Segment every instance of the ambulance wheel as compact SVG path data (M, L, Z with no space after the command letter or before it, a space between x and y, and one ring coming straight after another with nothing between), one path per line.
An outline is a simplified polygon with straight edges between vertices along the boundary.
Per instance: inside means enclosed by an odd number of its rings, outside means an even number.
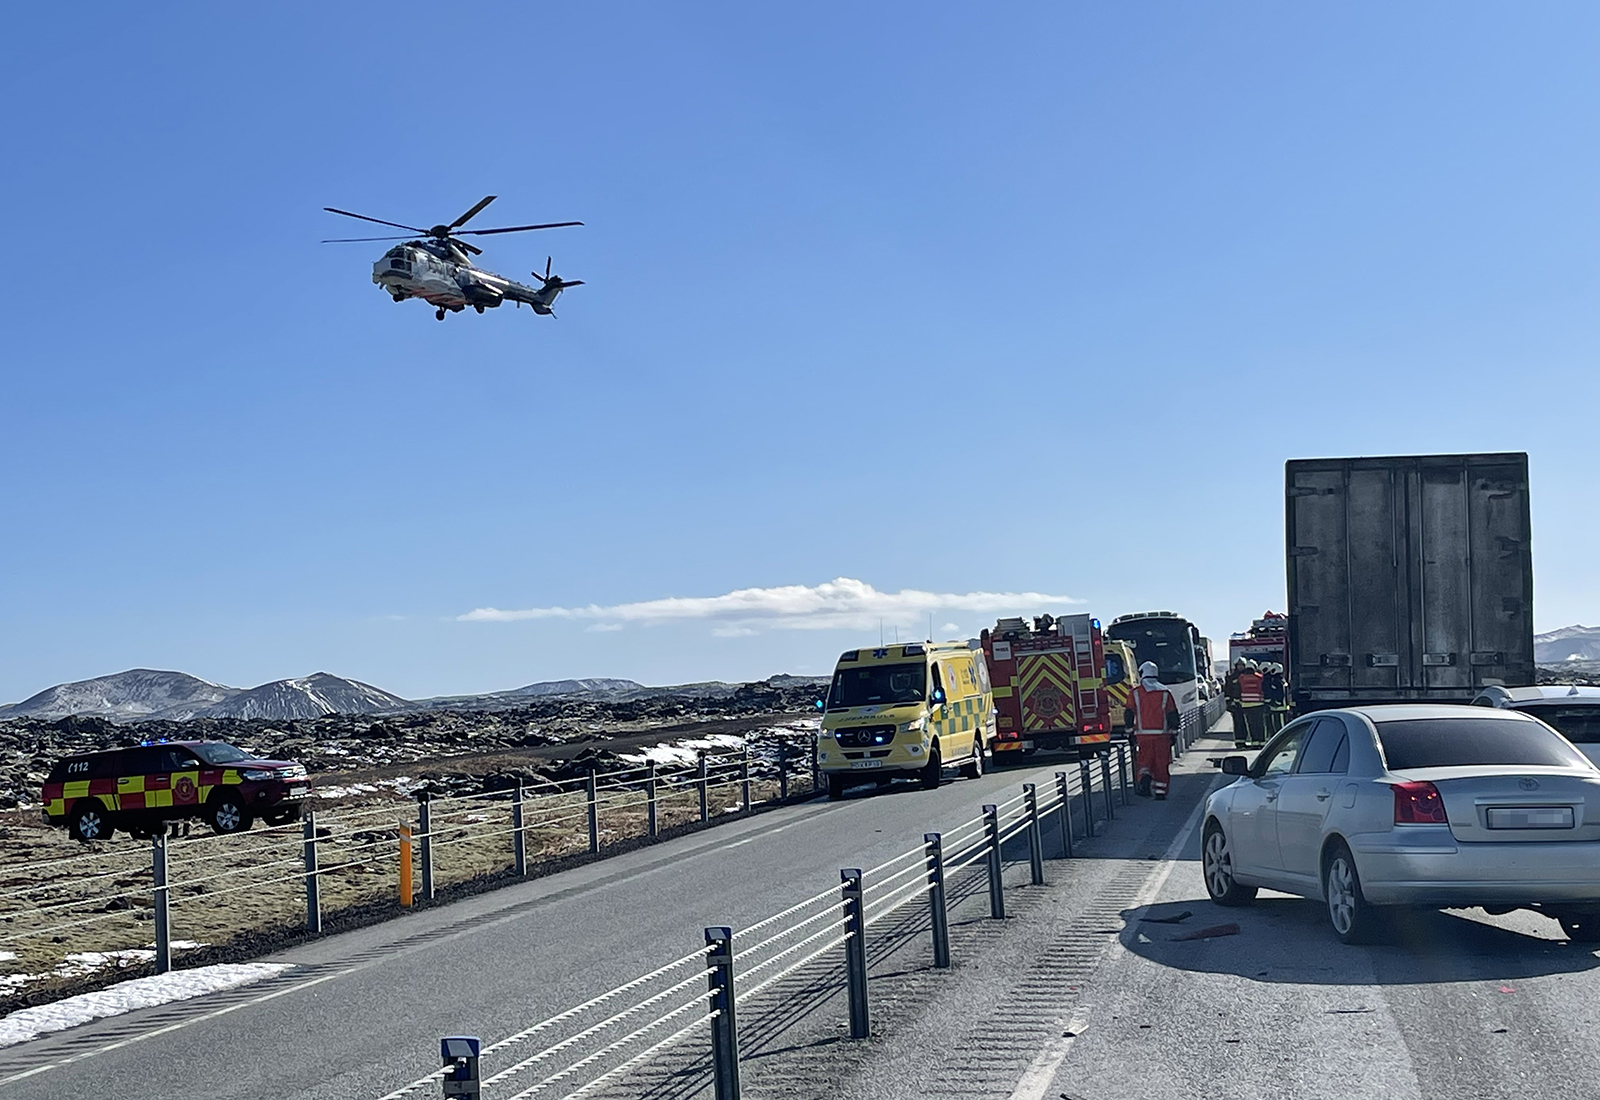
M209 821L214 831L219 834L227 834L245 831L250 828L253 820L237 796L231 792L223 791L212 800L209 809Z
M983 753L981 741L975 741L973 755L970 761L960 767L960 773L962 777L972 779L980 778L984 774Z
M933 744L929 750L929 758L927 764L918 772L921 785L925 789L937 789L942 783L942 761L938 744Z
M103 804L96 797L79 801L74 807L69 824L69 835L74 839L84 842L109 839L113 833L109 815Z
M827 779L828 785L828 796L831 801L841 800L847 788L845 777L841 775L829 775Z

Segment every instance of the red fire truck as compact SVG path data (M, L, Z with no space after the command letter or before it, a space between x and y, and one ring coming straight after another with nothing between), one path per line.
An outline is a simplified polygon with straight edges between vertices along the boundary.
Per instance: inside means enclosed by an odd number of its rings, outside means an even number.
M1086 614L1058 617L1036 616L1031 625L1023 618L1000 619L993 631L983 630L980 640L988 663L997 718L996 754L1030 752L1037 749L1073 749L1095 751L1126 730L1134 672L1130 647L1124 642L1104 639L1099 621Z
M1229 640L1229 665L1242 658L1252 659L1259 663L1272 662L1287 668L1287 616L1267 610L1245 633L1232 635Z

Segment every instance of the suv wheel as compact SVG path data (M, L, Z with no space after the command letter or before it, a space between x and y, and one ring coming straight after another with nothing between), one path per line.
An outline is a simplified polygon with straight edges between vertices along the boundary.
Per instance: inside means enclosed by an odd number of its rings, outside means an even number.
M109 815L102 802L94 798L79 801L74 807L69 824L69 834L72 838L85 842L109 839L113 833Z
M248 829L252 823L251 818L236 794L224 791L212 800L209 813L210 823L214 831L219 834L240 832Z

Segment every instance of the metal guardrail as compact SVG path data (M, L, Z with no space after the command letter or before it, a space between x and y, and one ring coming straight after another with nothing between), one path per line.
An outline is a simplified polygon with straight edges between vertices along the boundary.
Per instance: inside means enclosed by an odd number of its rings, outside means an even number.
M522 878L538 867L530 839L537 836L560 859L583 853L577 838L586 836L589 855L603 853L607 820L644 811L637 833L617 839L659 839L671 810L686 824L706 823L729 812L752 813L755 783L777 790L766 802L787 800L793 792L815 791L813 755L779 739L775 760L754 760L748 742L733 752L699 753L694 764L675 767L652 764L592 773L580 779L543 782L465 795L419 799L409 819L392 805L319 813L307 806L300 822L235 833L153 838L148 849L130 846L0 867L0 929L0 948L17 948L112 921L131 923L132 954L151 959L158 974L172 969L173 913L195 898L207 906L232 895L294 884L304 896L304 927L314 935L323 932L324 883L329 876L368 868L396 869L402 905L411 903L404 886L415 869L424 901L437 896L439 872L450 864L452 846L502 836L509 838L506 869ZM713 805L718 792L732 790L738 795L730 806ZM131 954L110 948L98 954Z
M1093 837L1096 817L1108 819L1128 803L1132 760L1127 743L1113 743L1093 768L1087 759L1075 770L1057 771L1051 784L1022 783L1020 792L944 832L925 833L923 843L868 869L841 868L840 883L737 931L723 925L705 928L703 947L484 1048L478 1038L464 1036L441 1039L442 1068L384 1095L380 1100L402 1100L432 1086L445 1096L481 1100L488 1089L496 1100L526 1100L542 1096L574 1100L620 1082L694 1039L699 1053L687 1053L690 1068L710 1077L717 1100L740 1099L740 1012L769 1010L764 997L783 1003L783 982L811 969L816 980L845 986L850 1037L863 1040L871 1033L870 951L874 928L911 905L925 905L935 969L950 967L949 917L951 880L965 872L968 886L986 885L992 919L1005 918L1004 848L1008 840L1026 836L1030 883L1045 884L1044 824L1053 814L1060 827L1062 857L1071 858L1077 836ZM512 1061L506 1052L537 1040L545 1045Z

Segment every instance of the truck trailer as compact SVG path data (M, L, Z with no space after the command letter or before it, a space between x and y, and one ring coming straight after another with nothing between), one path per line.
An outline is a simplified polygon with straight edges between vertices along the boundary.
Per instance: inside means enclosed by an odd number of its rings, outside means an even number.
M1285 465L1289 675L1295 712L1392 701L1469 702L1484 685L1522 686L1534 683L1532 575L1527 454L1503 453L1289 460Z

